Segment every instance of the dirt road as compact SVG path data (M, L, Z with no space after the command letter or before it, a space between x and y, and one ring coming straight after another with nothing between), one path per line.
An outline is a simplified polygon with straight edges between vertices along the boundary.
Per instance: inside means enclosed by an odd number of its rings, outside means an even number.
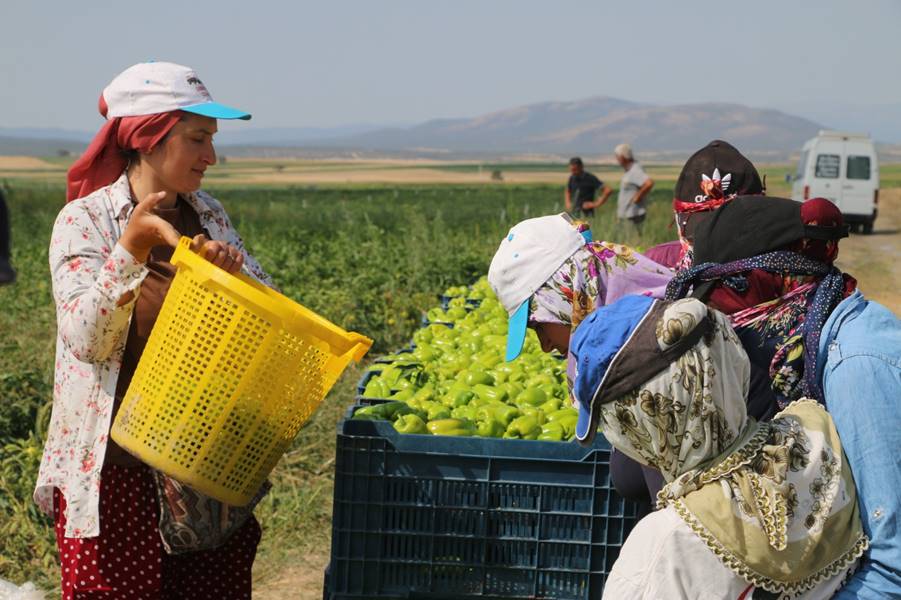
M901 189L894 188L880 192L880 210L873 235L854 235L841 242L839 257L837 263L841 269L857 278L861 291L869 298L885 305L897 315L901 315Z

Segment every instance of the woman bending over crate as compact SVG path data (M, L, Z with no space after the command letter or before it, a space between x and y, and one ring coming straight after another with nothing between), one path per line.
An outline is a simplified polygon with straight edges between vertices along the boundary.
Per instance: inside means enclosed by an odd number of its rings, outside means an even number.
M767 423L748 417L746 404L749 382L749 360L727 317L693 298L669 302L631 295L590 315L574 334L570 350L579 365L573 392L583 406L575 436L588 443L599 429L617 450L660 470L668 484L657 494L660 509L641 520L629 535L605 584L604 599L677 598L744 599L753 597L830 598L852 574L869 543L862 527L854 480L833 421L822 405L811 399L796 400Z
M836 426L854 476L863 528L872 543L854 577L835 598L901 598L901 539L897 534L901 464L897 458L901 452L901 322L890 310L864 297L854 278L835 267L841 238L848 234L841 211L827 199L815 198L801 204L781 198L739 197L714 212L715 218L696 227L694 248L696 267L679 273L668 288L668 298L676 299L689 293L728 315L753 364L773 375L771 386L780 407L802 397L811 397L824 404Z
M261 531L250 510L235 510L175 484L125 452L108 437L114 416L132 377L175 272L169 260L181 234L194 238L196 250L216 265L232 273L241 270L265 283L269 280L255 260L249 256L219 201L199 190L206 169L217 162L212 140L219 119L249 119L251 115L214 102L203 83L191 69L170 63L153 62L134 65L115 78L102 92L98 108L107 121L68 174L67 203L54 223L49 254L58 326L53 412L35 492L36 503L54 518L61 561L63 598L251 598L251 569Z

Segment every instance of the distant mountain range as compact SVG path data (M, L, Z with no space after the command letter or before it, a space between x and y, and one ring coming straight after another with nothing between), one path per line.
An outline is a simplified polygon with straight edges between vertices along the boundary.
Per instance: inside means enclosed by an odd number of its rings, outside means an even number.
M295 147L298 155L343 154L357 151L369 156L380 153L408 156L416 155L448 157L531 154L568 156L574 154L609 155L616 144L629 141L641 156L684 156L714 138L725 139L753 156L780 158L795 152L824 125L777 110L753 108L737 104L715 103L652 105L608 97L595 97L573 102L543 102L495 112L472 118L438 119L407 127L382 127L366 124L332 128L253 128L252 122L241 128L229 128L217 134L217 145L227 154L255 154L290 155ZM93 133L52 129L18 129L0 128L0 154L48 155L63 150L78 152L90 139Z
M538 153L609 154L615 145L629 141L638 152L657 153L687 153L713 139L722 138L749 152L796 151L823 126L811 121L774 110L751 108L735 104L708 103L664 106L643 104L607 97L596 97L574 102L546 102L509 109L467 119L438 119L408 128L385 129L318 142L323 145L372 150L429 150Z

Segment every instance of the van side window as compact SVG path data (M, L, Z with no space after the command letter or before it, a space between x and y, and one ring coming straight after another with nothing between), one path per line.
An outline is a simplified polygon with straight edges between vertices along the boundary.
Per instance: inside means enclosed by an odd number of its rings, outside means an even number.
M840 156L833 154L821 154L817 156L815 168L815 177L820 178L839 178L840 160Z
M848 156L847 161L847 179L867 180L870 179L870 156Z

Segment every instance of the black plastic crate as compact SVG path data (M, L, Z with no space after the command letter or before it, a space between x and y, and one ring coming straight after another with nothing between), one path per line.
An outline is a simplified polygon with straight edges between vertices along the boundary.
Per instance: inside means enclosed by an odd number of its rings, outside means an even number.
M584 600L600 597L605 579L635 519L637 505L618 496L611 486L609 471L610 446L600 435L591 449L570 443L398 434L387 421L343 421L339 426L336 451L332 551L324 598L335 600L371 598L428 598L561 599Z

